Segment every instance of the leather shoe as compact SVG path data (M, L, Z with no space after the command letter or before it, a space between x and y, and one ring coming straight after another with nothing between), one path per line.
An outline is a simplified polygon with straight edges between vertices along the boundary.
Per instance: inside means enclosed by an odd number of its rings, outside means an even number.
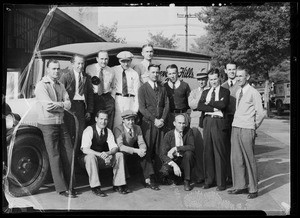
M258 192L253 192L255 193L249 193L247 197L248 199L252 199L257 197L258 196Z
M193 189L192 188L189 181L188 180L184 180L184 189L185 191L189 191Z
M217 187L216 190L217 191L223 191L227 188L225 187L219 186L221 187Z
M122 186L113 186L113 190L120 193L121 194L127 194L127 193Z
M131 193L132 192L128 187L127 185L123 185L123 191L127 193Z
M153 190L157 190L155 191L161 190L159 188L155 183L151 182L150 183L146 183L144 184L145 188L149 188Z
M244 189L238 189L228 190L228 194L247 194L248 193L248 189L246 188Z
M92 188L92 193L98 196L102 197L106 197L108 195L102 191L101 188L97 187L99 188Z
M76 198L77 196L73 193L70 191L62 191L64 192L60 192L59 194L66 197Z

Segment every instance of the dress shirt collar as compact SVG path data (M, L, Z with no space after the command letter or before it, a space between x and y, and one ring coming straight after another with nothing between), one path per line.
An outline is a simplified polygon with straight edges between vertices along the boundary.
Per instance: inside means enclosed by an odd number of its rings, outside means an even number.
M155 82L154 82L151 80L146 81L149 83L153 90L154 88L154 84L156 83L156 87L157 86L157 82Z
M243 92L243 94L248 90L250 86L248 82L244 87L241 87L241 88Z
M127 127L126 126L123 122L123 126L127 133L128 131L129 133L130 129ZM132 132L133 134L133 127L131 130Z
M97 72L100 72L101 67L100 66L97 62L96 66ZM103 69L103 73L107 67L106 65Z
M175 88L178 88L179 87L181 82L180 81L178 78L177 81L175 83ZM168 84L173 90L173 84L169 79Z
M236 81L237 80L233 79L228 78L228 84L230 87L231 84L231 80L234 86L236 82Z
M101 135L100 132L101 134L101 129L99 128L97 124L96 125L96 129L98 133L99 137ZM103 130L102 128L103 134L105 134L104 128Z
M220 86L219 84L216 88L215 86L215 92L219 92L220 88ZM212 92L214 88L212 86L210 89L210 92Z
M45 79L46 79L47 82L50 82L51 85L54 85L55 82L58 83L58 81L55 81L53 80L47 75Z

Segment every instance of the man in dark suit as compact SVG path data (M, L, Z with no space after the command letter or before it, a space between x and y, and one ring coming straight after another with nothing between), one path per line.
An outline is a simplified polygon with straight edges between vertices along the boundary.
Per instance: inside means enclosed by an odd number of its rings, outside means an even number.
M224 82L221 86L229 90L230 92L230 99L229 104L227 108L226 114L227 118L228 132L226 148L227 150L226 155L227 169L227 185L232 185L231 165L230 162L231 145L230 141L231 135L232 124L235 111L236 101L236 93L239 88L238 82L237 84L236 81L236 64L232 63L228 63L227 65L226 63L225 73L227 74L228 80Z
M202 112L200 122L200 127L203 127L204 155L204 163L205 181L204 190L214 186L215 182L217 183L217 191L222 191L226 189L226 140L227 135L226 131L227 127L226 115L225 112L229 102L230 91L220 86L220 80L219 76L220 74L218 69L211 69L208 73L208 77L211 88L208 90L204 90L198 104L198 110Z
M133 159L137 157L139 161L143 174L143 179L142 183L146 188L150 188L154 190L159 190L159 189L155 182L153 177L154 173L153 165L151 160L147 153L147 147L143 137L141 127L135 124L135 118L137 114L130 110L126 110L121 114L123 121L120 125L114 128L114 133L115 139L120 151L124 154L125 162L125 169L126 177L129 178L129 171L130 171L128 162L130 157L134 158ZM133 168L138 168L135 164Z
M163 138L165 123L169 110L169 102L165 88L158 83L158 78L160 70L160 65L149 64L148 70L149 80L140 87L138 92L139 108L140 113L143 115L141 127L145 141L147 145L148 154L153 162L154 160L154 169L157 180L161 166L161 161L159 156L160 146Z
M75 115L78 120L78 130L76 130L78 137L75 153L77 157L80 150L80 145L83 131L86 126L86 121L89 121L93 112L94 104L93 95L93 91L90 76L84 73L84 64L85 60L83 56L76 53L71 59L72 67L73 69L64 73L61 77L59 81L64 85L67 92L69 96L71 103L71 110ZM70 116L66 116L66 122L71 133L75 133L76 126L74 125L75 123L70 118Z
M161 171L164 176L171 177L176 181L180 180L183 176L184 182L184 190L189 191L193 188L190 186L191 174L195 159L194 154L195 147L194 144L194 137L193 132L188 126L186 129L186 119L184 115L180 114L175 117L174 123L175 129L170 131L165 134L160 154L163 164Z

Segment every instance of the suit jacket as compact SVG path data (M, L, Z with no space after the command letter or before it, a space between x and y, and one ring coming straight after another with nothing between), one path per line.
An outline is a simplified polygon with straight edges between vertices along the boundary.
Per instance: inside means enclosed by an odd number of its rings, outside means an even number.
M230 99L229 104L227 108L226 114L234 115L236 108L235 109L236 105L236 93L239 88L239 86L237 82L235 82L235 83L231 88L229 85L227 80L226 82L224 82L221 86L229 90L230 92Z
M160 157L163 163L168 163L173 160L167 156L167 154L171 148L175 147L175 134L174 130L175 129L171 130L165 134L161 148L160 155ZM195 148L194 141L194 137L192 129L188 128L185 128L183 132L183 146L181 146L177 147L178 152L182 154L186 151L190 151L194 152Z
M203 128L203 120L205 115L206 114L202 112L214 112L214 108L216 108L222 111L223 114L225 119L226 119L226 110L229 104L230 98L230 91L227 89L221 86L219 92L219 101L209 102L207 105L205 104L207 95L210 89L204 90L199 101L198 105L197 110L202 111L200 121L200 127Z
M138 97L139 103L139 110L143 116L143 120L145 120L154 122L155 118L160 119L162 118L165 121L167 117L169 110L169 101L165 88L158 83L158 94L156 97L156 93L154 90L148 82L145 82L139 89L139 93Z
M147 150L147 147L145 141L144 141L141 128L137 125L133 125L133 133L132 138L129 134L124 127L123 122L122 124L114 128L114 133L115 139L120 151L128 153L133 154L133 148L136 143L140 149L144 149Z
M94 107L93 88L92 89L91 77L88 75L84 73L83 74L84 89L85 103L87 112L92 113L93 113ZM72 104L73 100L75 93L75 76L73 70L69 70L62 75L59 81L64 85L71 101Z

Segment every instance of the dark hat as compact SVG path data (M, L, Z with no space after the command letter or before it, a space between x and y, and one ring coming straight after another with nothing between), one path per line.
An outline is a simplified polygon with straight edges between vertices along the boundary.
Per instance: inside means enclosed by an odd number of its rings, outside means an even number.
M208 77L207 73L197 73L195 78L198 80L208 78Z
M128 51L123 51L117 54L117 58L121 60L130 60L134 57L132 53Z
M94 85L96 85L100 84L100 80L97 76L93 76L91 79L91 83Z
M122 112L121 115L122 118L125 119L132 117L135 117L137 114L130 110L126 110Z

